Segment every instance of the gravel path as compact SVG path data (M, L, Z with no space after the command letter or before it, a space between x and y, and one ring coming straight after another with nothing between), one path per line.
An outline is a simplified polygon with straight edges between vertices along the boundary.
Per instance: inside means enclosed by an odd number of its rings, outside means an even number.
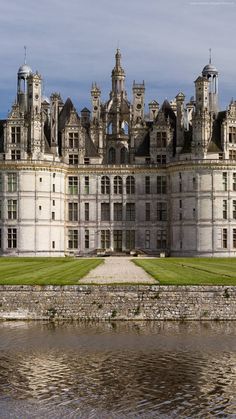
M118 283L158 283L141 268L137 266L131 261L132 257L108 257L104 259L104 263L89 272L85 277L81 279L80 284L97 283L95 284Z

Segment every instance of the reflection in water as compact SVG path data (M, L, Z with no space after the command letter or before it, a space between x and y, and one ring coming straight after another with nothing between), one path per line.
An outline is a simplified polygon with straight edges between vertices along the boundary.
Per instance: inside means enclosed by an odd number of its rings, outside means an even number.
M0 418L30 419L35 418L102 418L178 418L235 417L236 407L236 354L236 323L230 322L207 323L193 322L184 323L170 322L150 322L84 323L63 324L15 322L0 323Z

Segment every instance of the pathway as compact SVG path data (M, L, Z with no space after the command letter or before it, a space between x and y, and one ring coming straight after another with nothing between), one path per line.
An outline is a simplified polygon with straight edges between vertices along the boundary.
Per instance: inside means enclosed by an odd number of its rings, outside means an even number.
M117 283L132 283L136 284L141 283L158 283L141 268L136 265L131 261L132 257L104 257L104 263L89 272L85 277L81 279L80 284L87 284L92 283L96 284Z

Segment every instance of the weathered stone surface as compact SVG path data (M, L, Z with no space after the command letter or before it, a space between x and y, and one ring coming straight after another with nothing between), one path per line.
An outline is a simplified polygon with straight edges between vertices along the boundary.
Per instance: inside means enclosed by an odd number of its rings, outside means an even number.
M71 320L87 319L92 320L156 320L236 320L236 287L230 286L145 286L85 286L47 286L43 287L37 286L0 286L0 320L8 319Z

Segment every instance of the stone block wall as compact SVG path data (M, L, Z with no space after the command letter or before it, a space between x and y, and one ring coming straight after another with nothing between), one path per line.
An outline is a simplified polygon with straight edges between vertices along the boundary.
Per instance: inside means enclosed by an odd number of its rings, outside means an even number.
M0 286L0 320L10 319L21 320L116 320L236 320L236 287L230 286L161 286L157 285L149 286L84 286Z

